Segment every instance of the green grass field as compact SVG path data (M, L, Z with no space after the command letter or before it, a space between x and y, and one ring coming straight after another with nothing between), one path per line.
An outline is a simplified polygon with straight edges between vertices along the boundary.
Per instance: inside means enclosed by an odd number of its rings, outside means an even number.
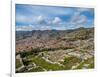
M16 59L16 68L18 68L22 66L22 64L21 64L19 59Z

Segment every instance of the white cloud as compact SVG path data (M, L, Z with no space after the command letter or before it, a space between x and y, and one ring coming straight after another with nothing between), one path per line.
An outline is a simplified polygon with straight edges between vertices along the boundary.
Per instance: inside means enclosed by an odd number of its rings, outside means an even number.
M40 26L40 30L51 30L52 27L51 26L43 25L44 26Z
M77 8L77 11L73 13L73 15L71 17L70 23L75 24L81 24L89 22L88 21L88 18L84 15L80 13L85 12L91 12L92 14L93 10L94 9L84 8Z
M40 15L41 16L38 16L36 20L38 24L45 24L46 22L44 17Z
M32 17L20 14L17 14L16 17L16 22L25 23L32 23L34 18Z
M33 14L38 15L42 15L50 17L52 17L53 14L53 16L60 15L69 15L73 13L73 10L69 8L55 7L41 6L29 6L31 7L27 7L27 9L29 9ZM33 9L33 10L32 11L32 9ZM58 10L57 11L57 9L58 9ZM25 9L26 9L26 8L25 8Z
M35 26L30 25L28 26L16 26L16 31L32 31L34 27Z
M43 16L38 16L37 19L39 21L43 21L44 20Z
M52 29L61 30L66 30L68 28L64 26L60 26L58 27L52 27Z
M75 23L80 24L86 22L87 20L86 16L82 15L79 16L74 19L74 21Z
M17 15L16 17L16 21L19 22L25 22L29 20L26 16L21 15Z
M62 21L59 17L55 17L53 21L52 20L52 24L58 24Z
M49 19L49 20L40 15L40 17L39 15L36 19L37 24L40 25L38 24L45 25L52 25L59 24L63 21L58 17L54 17L54 19L52 20Z
M70 21L72 24L81 24L86 22L87 21L87 17L84 15L80 15L80 12L75 12L77 13L74 13Z

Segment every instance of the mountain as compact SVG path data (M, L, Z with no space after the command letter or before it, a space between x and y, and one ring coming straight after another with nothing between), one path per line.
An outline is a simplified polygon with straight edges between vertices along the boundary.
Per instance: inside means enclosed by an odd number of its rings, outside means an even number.
M16 34L16 47L17 45L16 50L17 51L29 50L27 49L31 50L33 48L46 48L44 47L49 48L53 48L66 47L73 41L74 41L71 46L75 46L74 45L73 43L78 40L86 40L90 38L94 38L94 28L77 28L79 29L67 30L46 30L42 31L38 30L28 31L17 31Z
M16 73L28 72L32 72L49 71L65 70L86 69L93 69L94 67L94 28L81 28L83 27L75 29L69 30L46 30L40 31L42 30L24 31L16 31Z

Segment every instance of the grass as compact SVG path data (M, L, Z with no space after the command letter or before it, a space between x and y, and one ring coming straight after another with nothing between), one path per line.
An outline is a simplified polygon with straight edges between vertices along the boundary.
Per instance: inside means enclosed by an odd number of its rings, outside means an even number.
M79 66L74 69L82 69L84 66L84 64L89 64L87 68L94 68L94 58L90 58L86 60L83 62L81 62L81 59L77 57L73 56L67 57L63 60L65 61L60 63L65 66L60 66L59 64L55 64L48 62L42 58L43 56L45 54L42 54L42 56L39 56L38 53L42 51L43 53L43 50L46 50L44 52L46 53L51 50L53 49L34 49L32 51L28 52L24 52L20 53L23 61L23 63L27 68L27 66L33 64L31 63L35 63L37 67L35 69L33 66L31 70L26 69L25 72L37 72L44 71L45 68L46 71L50 71L65 70L70 70L73 68L71 67L77 65L78 62L79 64ZM16 68L18 68L22 65L21 64L19 60L18 58L16 61ZM82 49L81 52L83 52Z
M22 64L21 64L19 59L16 59L16 68L18 68L22 66Z
M44 71L43 68L39 67L35 68L31 68L33 69L26 71L29 72L37 72Z
M81 60L79 58L72 56L71 57L65 58L63 64L65 66L65 70L66 68L67 70L72 68L72 66L76 65L76 64L81 62Z
M37 66L40 66L48 71L53 70L51 71L59 70L63 70L65 68L62 66L57 65L59 64L53 64L46 61L40 57L37 57L32 56L28 57L28 58L26 62L29 64L35 63ZM33 71L35 70L37 69L33 69ZM40 69L39 71L41 71Z
M83 61L85 62L80 63L80 65L75 69L82 69L86 63L87 64L89 65L85 68L90 69L94 68L94 57L93 57L91 58L90 58L86 60Z

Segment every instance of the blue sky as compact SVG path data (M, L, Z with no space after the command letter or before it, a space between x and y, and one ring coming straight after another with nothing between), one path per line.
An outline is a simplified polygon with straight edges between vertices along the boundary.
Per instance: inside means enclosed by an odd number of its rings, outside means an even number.
M87 27L85 28L93 27L94 25L94 9L92 8L88 8L72 7L64 7L48 6L34 5L20 4L16 4L16 30L18 31L22 30L24 31L39 30L50 30L54 29L59 30L64 30L77 28L82 27Z

